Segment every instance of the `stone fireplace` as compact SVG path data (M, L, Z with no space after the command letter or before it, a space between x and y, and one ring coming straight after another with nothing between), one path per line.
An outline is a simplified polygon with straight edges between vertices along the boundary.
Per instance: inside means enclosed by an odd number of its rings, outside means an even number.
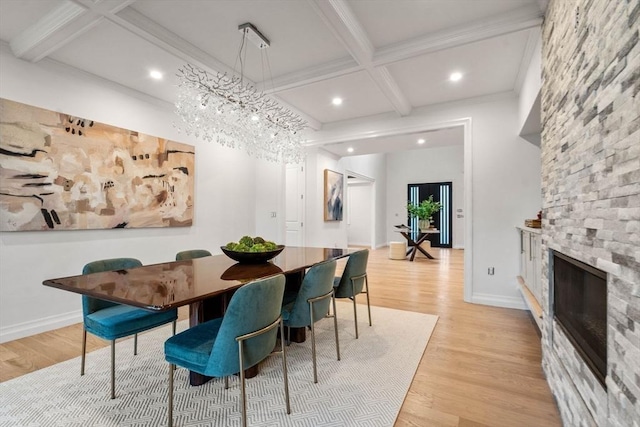
M542 337L543 368L566 426L625 426L640 427L640 40L640 1L633 0L551 0L543 26L542 127L542 183L543 211L542 234L542 304L543 312ZM575 343L586 337L576 338L557 315L554 269L558 253L594 271L601 271L600 296L574 295L580 308L591 310L589 315L577 314L588 339L590 329L602 330L602 314L597 321L591 318L593 311L602 313L604 303L604 338L599 331L597 337L606 342L604 350L578 349ZM600 360L585 361L585 352L600 353ZM574 307L573 314L582 312Z

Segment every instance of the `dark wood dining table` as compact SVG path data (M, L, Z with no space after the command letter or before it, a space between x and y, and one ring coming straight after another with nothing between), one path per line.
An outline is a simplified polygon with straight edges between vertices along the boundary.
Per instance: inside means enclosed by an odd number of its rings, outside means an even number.
M348 249L299 247L286 247L280 254L268 263L256 264L240 264L224 255L217 255L189 260L167 262L128 269L44 280L43 285L61 289L105 300L129 305L153 311L163 311L187 305L189 306L190 327L224 314L226 303L236 289L253 280L281 273L286 276L286 288L290 290L299 288L307 268L327 260L344 258L354 251ZM192 385L201 385L210 378L191 372L190 381ZM304 328L296 331L297 341L304 340Z

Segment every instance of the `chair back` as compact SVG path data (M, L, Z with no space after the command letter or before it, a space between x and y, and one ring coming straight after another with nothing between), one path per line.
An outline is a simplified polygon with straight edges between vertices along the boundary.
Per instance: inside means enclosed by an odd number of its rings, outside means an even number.
M142 262L134 258L115 258L113 259L109 259L94 261L85 265L82 272L83 275L100 272L121 270L138 267L142 266ZM82 297L83 315L86 316L95 312L119 304L83 295Z
M179 252L176 255L176 261L186 260L205 257L213 255L207 250L201 249L196 249L192 250L188 250Z
M252 282L241 287L233 294L226 311L212 349L206 370L203 374L220 377L231 375L240 372L237 337L260 330L270 325L279 318L283 299L285 280L284 275L281 274ZM278 328L274 328L268 332L249 339L244 342L244 370L264 360L273 351L276 343Z
M349 257L343 273L336 291L336 297L340 298L351 297L362 292L365 280L364 276L366 272L369 252L368 248L352 253ZM354 281L352 291L351 278L357 278Z
M312 266L306 273L293 306L286 324L292 327L302 327L311 325L311 318L308 299L315 298L326 294L332 291L336 267L336 260L330 260ZM313 303L313 317L316 322L325 317L329 309L331 298L327 298Z

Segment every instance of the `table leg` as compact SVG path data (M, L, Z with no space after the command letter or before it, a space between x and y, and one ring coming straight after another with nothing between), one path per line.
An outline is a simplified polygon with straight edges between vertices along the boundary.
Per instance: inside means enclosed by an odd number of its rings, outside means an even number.
M415 256L417 252L417 246L413 246L411 253L410 260L410 261L414 261Z
M284 277L286 278L285 289L287 291L294 291L296 292L300 289L305 272L306 271L302 270L297 272L288 274ZM304 327L300 328L295 328L291 327L290 338L292 342L301 343L305 342L306 338L306 330Z
M418 250L429 259L436 259L420 246L427 239L429 235L428 234L424 234L416 243L415 241L414 251L412 255L411 261L413 261L415 255Z
M419 246L417 246L417 249L422 253L428 258L431 259L435 259L435 258L422 248Z

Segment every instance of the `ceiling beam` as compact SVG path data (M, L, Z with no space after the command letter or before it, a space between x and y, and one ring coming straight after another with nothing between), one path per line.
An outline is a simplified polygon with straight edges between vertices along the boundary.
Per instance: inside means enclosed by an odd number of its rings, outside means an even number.
M36 62L62 48L70 42L98 24L103 18L104 13L114 13L132 3L136 0L122 0L115 2L105 3L101 1L95 2L88 0L64 0L54 9L12 39L10 43L11 50L16 57L33 62Z
M374 52L374 48L366 33L347 4L345 0L308 0L311 5L354 59L371 77L375 83L399 115L404 116L410 114L412 107L393 79L389 72L381 66L375 66L372 61Z
M18 58L34 62L36 62L50 52L62 46L72 39L82 28L95 23L96 17L92 16L87 18L85 14L87 9L69 0L66 0L55 8L32 25L25 29L11 40L10 47L14 55ZM85 15L82 25L78 29L79 17Z
M131 8L126 8L115 15L106 17L116 24L142 38L148 42L164 50L186 62L216 73L226 73L231 75L235 74L234 70L199 48L142 14ZM307 122L310 128L317 130L322 127L322 123L292 106L281 99L273 92L271 96L284 107L295 113ZM245 77L244 79L249 85L256 86L256 83Z
M345 75L354 73L363 70L363 67L358 64L351 56L300 70L275 78L268 82L268 87L264 88L265 92L270 93L275 93L304 86L311 84L320 82Z
M439 32L381 48L373 52L373 58L368 58L374 67L382 67L398 61L409 59L423 54L465 45L486 39L532 28L539 28L542 22L542 13L537 7L525 7L476 24ZM313 67L293 73L274 79L271 92L275 93L348 74L365 69L365 67L353 61L343 59L334 62L325 67ZM323 0L310 0L315 10L327 21L328 19L319 9L319 5L327 6ZM353 46L346 45L349 52L355 59L357 54L352 52ZM341 33L337 31L330 25L337 37L342 40Z
M491 38L541 26L543 15L537 7L523 7L487 20L473 24L469 24L456 28L439 32L381 48L375 54L373 60L374 65L381 66L404 60L445 49L461 46Z
M233 70L201 49L195 46L186 40L132 8L126 8L115 15L108 17L110 21L141 38L178 58L184 61L205 69L214 70L221 73L233 74Z

